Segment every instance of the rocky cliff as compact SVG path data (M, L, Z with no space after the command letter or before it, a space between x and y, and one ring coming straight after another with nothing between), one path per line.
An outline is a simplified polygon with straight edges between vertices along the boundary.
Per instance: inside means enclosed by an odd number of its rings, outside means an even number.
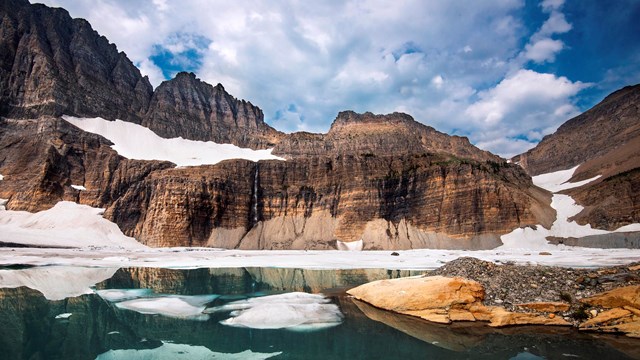
M611 230L633 223L640 223L640 202L638 196L640 189L640 84L621 89L609 95L601 102L586 112L566 122L553 134L546 137L534 148L512 159L517 162L529 173L533 175L571 168L579 165L571 181L578 181L600 176L598 179L584 186L566 191L585 209L573 218L580 224L589 224L597 228Z

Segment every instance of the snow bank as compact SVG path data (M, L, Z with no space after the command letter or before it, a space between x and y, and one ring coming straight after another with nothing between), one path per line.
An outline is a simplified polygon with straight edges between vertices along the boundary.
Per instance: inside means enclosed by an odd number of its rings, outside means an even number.
M153 297L123 301L115 304L118 308L130 310L143 314L155 314L175 318L191 320L204 321L209 320L209 315L203 313L206 304L216 299L219 295L199 295L195 296L173 295L158 295Z
M6 210L6 206L5 208L7 201L8 203L8 199L0 199L0 211L2 211Z
M0 288L15 288L24 286L41 292L48 300L60 300L71 297L94 293L90 288L96 284L112 277L118 268L96 268L51 266L49 267L38 267L20 270L0 270Z
M176 344L164 342L161 346L153 349L145 349L141 350L129 349L110 350L97 356L96 360L148 360L152 359L157 360L208 360L212 359L231 360L258 360L267 359L281 354L281 352L267 353L258 353L248 350L238 353L224 353L214 352L203 346L197 346L182 344Z
M126 158L144 160L162 160L172 162L179 166L193 166L209 164L215 164L224 160L233 159L245 159L253 161L266 160L285 160L270 153L273 150L256 150L241 148L231 144L220 144L212 142L195 141L178 138L167 139L160 137L148 128L132 123L119 120L111 121L100 118L78 118L67 116L62 116L65 120L85 131L101 135L114 143L113 149Z
M337 326L342 322L343 316L337 305L329 303L329 299L321 295L298 292L267 296L233 302L217 308L213 308L206 311L210 313L228 310L232 310L230 318L219 323L230 326L263 329L311 330Z
M125 236L120 230L117 225L103 218L102 214L105 209L93 208L85 205L81 205L71 202L63 201L56 204L53 208L36 213L0 210L0 242L8 242L33 246L72 247L86 247L90 246L99 247L134 248L139 249L146 248L133 238Z

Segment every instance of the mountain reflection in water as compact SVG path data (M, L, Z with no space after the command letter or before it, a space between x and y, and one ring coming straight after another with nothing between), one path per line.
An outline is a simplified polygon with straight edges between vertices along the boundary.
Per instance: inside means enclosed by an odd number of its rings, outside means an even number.
M518 327L494 330L481 324L465 323L445 326L387 312L353 300L345 295L345 289L374 280L416 275L422 272L371 269L353 270L319 270L251 268L174 270L157 268L121 268L104 280L105 273L86 268L86 276L77 268L72 268L72 277L63 279L65 268L44 267L19 270L0 270L0 314L3 324L0 328L0 359L110 359L161 358L298 359L391 359L395 358L480 359L564 358L575 356L585 359L615 358L620 359L640 358L640 340L580 333L573 329ZM250 314L252 321L259 319L258 328L226 326L225 322L249 308L250 299L292 292L321 293L325 296L288 295L266 298L257 304L278 300L281 308L294 312L268 311L268 304ZM305 331L291 331L286 328L289 324L314 324L328 314L334 314L331 326L308 326ZM78 296L79 289L73 279L95 279L94 289L104 297L94 293ZM183 316L172 307L174 302L194 306L198 321ZM135 311L116 305L133 300ZM39 287L58 298L50 301L39 291ZM67 282L70 290L68 297L60 299ZM325 304L332 312L317 314ZM137 311L146 306L161 307L153 310ZM174 317L163 314L167 308ZM279 329L273 324L287 324Z

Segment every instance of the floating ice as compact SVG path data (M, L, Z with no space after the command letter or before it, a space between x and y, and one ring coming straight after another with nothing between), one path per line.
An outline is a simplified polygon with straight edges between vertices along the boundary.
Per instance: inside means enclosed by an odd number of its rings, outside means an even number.
M64 313L60 314L56 316L55 315L55 319L67 319L73 314L71 313Z
M83 191L87 190L84 186L80 185L71 185L72 188L76 190Z
M231 318L221 321L221 324L238 327L244 327L258 329L286 329L302 331L315 330L339 325L342 321L343 316L337 305L329 303L329 299L321 295L296 292L284 294L268 296L233 302L221 307L213 309L207 312L215 312L234 309L230 314Z
M228 360L258 360L267 359L281 354L281 352L267 353L257 353L247 350L240 353L224 353L214 352L203 346L197 346L182 344L164 343L159 347L152 349L135 350L131 349L110 350L97 356L96 360L184 360L209 360L213 359Z
M116 307L134 311L144 314L156 314L174 318L203 321L209 320L209 315L203 313L206 304L216 299L219 295L200 295L194 296L172 295L159 295L154 297L129 300L117 303Z
M151 296L153 294L153 290L149 289L109 289L105 290L96 290L95 292L102 298L110 302L117 302Z
M246 148L241 148L231 144L220 144L212 142L195 141L178 138L167 139L160 137L148 128L132 123L119 120L111 121L100 118L78 118L67 116L62 116L65 120L85 131L101 135L115 144L111 147L121 155L130 159L149 160L162 160L172 162L179 166L195 166L209 164L215 164L226 159L245 159L253 161L266 160L285 160L271 154L271 150L254 150Z
M39 291L49 300L61 300L69 297L73 297L93 293L90 287L96 284L112 277L118 269L112 268L93 268L71 267L51 266L49 267L39 267L20 270L0 270L0 288L15 288L23 286Z

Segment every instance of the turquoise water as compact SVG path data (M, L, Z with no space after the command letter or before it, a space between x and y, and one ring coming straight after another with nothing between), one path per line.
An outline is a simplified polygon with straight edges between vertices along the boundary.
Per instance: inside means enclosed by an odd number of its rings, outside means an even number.
M39 291L25 287L0 289L0 359L328 359L640 359L640 340L623 337L581 333L565 328L518 327L495 330L479 324L461 323L450 326L439 325L382 311L352 300L344 292L347 288L372 280L412 275L417 273L380 270L361 270L225 269L170 270L164 269L122 268L107 279L96 284L94 289L103 296L94 293L48 301ZM291 300L290 292L323 293L327 298L297 295ZM36 279L32 273L29 280L34 284L61 279ZM249 327L238 327L227 325L232 318ZM265 299L277 299L264 303L265 296L284 294L287 304L282 303L283 295ZM119 292L104 292L117 288Z

